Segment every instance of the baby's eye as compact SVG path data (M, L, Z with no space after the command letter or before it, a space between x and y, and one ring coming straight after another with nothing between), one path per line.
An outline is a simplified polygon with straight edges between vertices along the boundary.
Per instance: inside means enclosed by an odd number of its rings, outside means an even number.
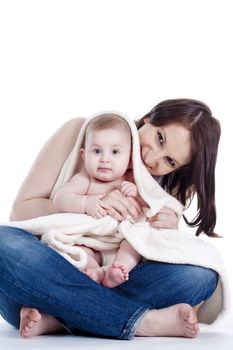
M159 131L157 132L158 138L160 145L163 145L164 144L164 140L162 135Z
M94 148L93 151L94 154L100 154L101 152L102 151L98 148Z
M120 153L120 150L116 149L115 149L111 152L115 155Z
M170 166L174 168L176 165L175 161L169 157L167 157L167 161L169 165Z

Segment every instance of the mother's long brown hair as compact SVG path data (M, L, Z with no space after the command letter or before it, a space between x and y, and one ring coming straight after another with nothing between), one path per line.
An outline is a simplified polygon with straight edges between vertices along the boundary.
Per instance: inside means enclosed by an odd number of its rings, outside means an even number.
M184 216L185 222L192 227L197 227L196 236L203 232L210 236L215 236L214 229L216 222L215 189L215 170L218 147L221 131L219 121L213 117L210 109L207 105L200 101L191 99L170 99L157 104L151 111L138 121L137 125L139 129L144 123L144 118L149 118L151 124L157 126L163 126L176 123L181 125L190 131L191 141L192 157L190 163L162 177L162 184L163 188L173 195L187 208L190 204L195 194L197 195L197 214L194 219L190 221Z

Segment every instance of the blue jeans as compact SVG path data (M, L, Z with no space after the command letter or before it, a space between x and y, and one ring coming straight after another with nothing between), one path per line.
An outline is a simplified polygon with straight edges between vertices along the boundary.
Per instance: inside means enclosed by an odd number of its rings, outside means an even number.
M164 308L179 303L187 303L193 306L210 297L216 288L218 277L217 273L212 270L197 266L172 264L148 261L140 264L134 268L128 281L112 289L109 289L98 284L77 269L55 251L40 242L37 237L24 230L12 227L0 226L0 312L4 319L15 327L19 327L19 312L23 305L36 308L42 312L54 316L72 333L77 334L89 334L121 339L132 339L137 326L147 310Z

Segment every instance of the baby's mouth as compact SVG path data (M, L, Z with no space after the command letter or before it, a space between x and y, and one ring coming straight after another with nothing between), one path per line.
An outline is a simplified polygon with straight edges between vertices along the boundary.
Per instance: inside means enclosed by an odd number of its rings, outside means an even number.
M98 171L103 172L107 172L111 171L111 168L101 167L100 168L99 166Z

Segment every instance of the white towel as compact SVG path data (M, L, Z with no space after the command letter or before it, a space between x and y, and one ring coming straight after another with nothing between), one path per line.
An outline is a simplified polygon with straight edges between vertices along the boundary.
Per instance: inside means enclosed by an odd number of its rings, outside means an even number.
M118 248L123 236L144 258L156 261L171 263L191 264L214 269L219 275L219 284L213 296L202 304L198 312L198 319L204 323L217 325L227 314L230 308L230 297L229 286L222 260L217 250L209 243L189 233L168 229L155 230L144 220L134 224L127 220L119 223L108 215L98 220L84 214L73 214L61 213L23 221L18 221L6 223L11 226L24 228L36 235L40 235L42 241L56 250L75 266L82 270L86 266L87 257L85 252L75 244L84 244L100 251L106 251ZM132 119L120 113L109 112L112 114L116 114L127 121L131 129L132 136L133 168L135 181L141 197L147 202L149 207L145 212L146 217L153 216L165 205L171 208L180 216L183 210L182 206L175 198L171 196L154 180L145 167L141 160L138 132ZM86 128L90 121L99 117L99 114L86 120L81 129L75 146L64 164L50 197L53 198L58 188L65 183L74 175L79 157L79 150L82 143Z

